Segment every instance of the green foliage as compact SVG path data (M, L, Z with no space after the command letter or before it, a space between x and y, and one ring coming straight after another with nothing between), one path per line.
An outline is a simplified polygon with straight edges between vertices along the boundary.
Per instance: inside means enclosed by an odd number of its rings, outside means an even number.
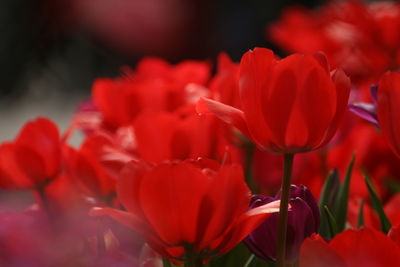
M369 175L365 169L362 169L363 176L368 190L371 201L372 206L377 213L381 224L381 228L384 233L386 233L390 230L391 226L391 224L384 211L382 203L378 195L377 194L375 189L372 183Z

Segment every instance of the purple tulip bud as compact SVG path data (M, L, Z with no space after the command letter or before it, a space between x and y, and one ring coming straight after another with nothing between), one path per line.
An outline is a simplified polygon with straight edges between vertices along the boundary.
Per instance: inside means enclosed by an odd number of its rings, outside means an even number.
M293 262L298 258L299 250L303 240L318 230L320 222L319 208L315 199L309 190L303 185L299 186L291 185L290 192L290 199L289 201L291 208L288 215L287 242L286 253L286 260L289 262ZM272 215L259 227L246 237L245 243L255 255L267 261L276 261L276 252L278 225L278 220L279 214L277 213ZM253 195L250 207L251 209L268 203L280 199L280 192L274 197L267 197L260 195Z
M365 120L373 124L379 128L379 124L377 116L377 93L378 89L377 85L371 85L370 88L370 95L373 102L374 103L357 102L351 103L348 107L351 112Z

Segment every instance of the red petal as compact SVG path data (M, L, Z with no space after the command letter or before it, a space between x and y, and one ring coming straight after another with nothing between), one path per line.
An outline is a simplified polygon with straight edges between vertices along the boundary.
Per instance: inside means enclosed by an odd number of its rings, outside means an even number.
M334 83L336 87L336 110L335 115L322 141L322 143L318 146L321 147L325 145L331 140L335 133L343 116L347 110L348 100L350 92L351 83L350 80L342 70L338 69L333 72L331 76Z
M166 113L143 113L137 117L133 125L135 134L137 141L137 150L142 158L148 161L155 162L159 162L173 158L172 157L172 152L170 147L174 129L179 122L177 115Z
M140 219L138 220L144 221L144 215L141 207L139 201L139 195L143 178L150 170L150 166L143 162L131 162L126 164L125 168L122 171L117 184L117 194L119 199L122 204L127 210L129 212L136 215Z
M319 51L313 55L314 59L319 63L326 72L328 74L330 73L330 69L328 61L326 56L323 52Z
M145 215L159 237L167 243L173 245L177 245L185 243L191 244L195 241L197 234L199 217L198 216L202 200L208 188L209 179L190 164L186 163L179 163L181 164L160 165L144 176L140 188L140 204Z
M282 60L277 64L273 70L266 70L271 72L268 87L263 89L261 96L267 104L263 104L263 109L265 120L271 131L271 134L275 143L283 149L287 149L287 142L286 137L289 133L288 126L289 121L293 126L293 120L289 120L295 111L293 111L293 106L298 95L299 83L297 73L297 68L298 62L302 59L302 55L293 55ZM304 138L304 123L301 117L294 121L298 124L295 132L297 137Z
M196 109L199 114L208 114L212 113L221 120L235 127L245 135L249 137L250 136L244 116L243 111L235 108L210 99L205 98L201 98L197 104Z
M382 78L379 84L378 97L378 120L384 136L388 139L391 146L394 152L400 157L400 123L399 125L400 117L399 107L400 91L400 75L395 72L387 72Z
M247 125L252 138L260 147L264 147L269 143L270 131L265 122L263 110L264 105L263 100L264 93L268 88L268 83L270 79L273 67L276 63L273 52L270 50L262 48L255 48L254 51L249 51L244 54L240 63L240 79L239 84L242 107Z
M33 183L20 168L17 161L15 157L15 143L3 143L0 147L0 187L4 189L25 188L29 188L33 186Z
M197 241L199 250L205 247L208 246L211 241L221 237L224 232L234 224L238 217L240 217L248 208L250 201L251 194L244 180L242 167L235 165L233 166L223 166L215 176L213 177L207 194L203 201L201 209L201 221L199 226L198 239Z
M19 167L33 183L36 186L42 186L45 182L51 178L56 178L54 177L49 177L46 172L46 168L44 160L41 156L37 151L25 146L19 146L17 145L15 149L15 158Z
M251 232L259 226L273 213L279 212L280 201L275 201L269 203L250 210L245 213L239 217L234 226L226 233L224 238L220 244L218 244L217 250L220 254L224 254L232 249Z
M52 122L45 118L39 118L35 120L28 122L23 128L16 139L16 143L20 146L24 147L36 154L41 158L44 169L44 174L47 178L51 178L55 176L58 172L60 167L61 157L61 145L60 138L57 126Z
M333 120L336 112L337 101L337 97L336 89L329 75L313 57L308 56L304 56L303 62L299 65L299 74L303 79L299 85L299 95L297 108L294 112L302 113L303 119L308 132L307 142L305 146L310 149L315 149L321 142ZM295 131L296 127L288 130L291 133ZM304 72L300 72L301 69Z
M337 235L330 243L331 248L337 252L346 262L350 266L363 266L367 267L378 266L397 266L400 261L400 248L388 237L382 233L372 229L362 228L360 231L350 230L345 231Z
M299 258L300 267L325 267L323 266L330 267L350 267L350 265L347 265L341 257L331 248L329 246L326 242L320 239L310 237L305 240L302 245L300 252L300 260Z

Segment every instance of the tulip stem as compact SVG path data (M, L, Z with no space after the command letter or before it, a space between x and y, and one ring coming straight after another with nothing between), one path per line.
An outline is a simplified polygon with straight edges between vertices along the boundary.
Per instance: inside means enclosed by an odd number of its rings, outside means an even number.
M165 258L163 258L163 267L172 267L172 266L169 260Z
M186 259L184 265L184 267L203 267L203 261L201 257L199 257L198 253L188 246L186 246L185 249L186 255Z
M290 192L291 179L294 154L284 154L283 173L281 188L281 193L278 230L277 255L277 267L285 267L286 247L287 226L288 214L288 207Z
M254 154L255 148L254 144L250 143L247 143L243 146L245 146L245 172L245 178L248 185L250 189L253 194L257 194L258 190L257 186L254 181L252 165L253 163Z
M39 199L39 203L50 220L53 216L52 212L53 213L44 187L37 187L36 191L38 195Z

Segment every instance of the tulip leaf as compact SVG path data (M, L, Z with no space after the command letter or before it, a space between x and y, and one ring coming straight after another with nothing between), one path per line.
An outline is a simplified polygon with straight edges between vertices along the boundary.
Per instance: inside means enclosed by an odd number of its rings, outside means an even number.
M361 198L360 205L358 216L357 228L359 228L365 225L364 218L364 200L362 199Z
M163 267L172 267L172 266L171 262L167 259L165 258L163 258Z
M394 194L400 193L400 183L397 181L393 179L387 179L386 181L386 185L390 191Z
M339 174L337 169L333 169L328 175L323 186L322 191L320 198L319 204L320 218L320 227L318 232L322 237L326 238L330 237L329 233L330 233L329 229L328 220L326 214L324 210L324 206L329 206L332 210L333 203L338 191L340 184Z
M333 238L338 232L337 222L336 221L332 214L329 210L329 209L326 205L322 208L324 208L324 212L327 218L328 223L330 232L330 236Z
M369 175L365 169L362 169L362 173L369 193L371 199L371 203L374 209L377 213L379 217L381 225L381 229L384 233L388 233L391 227L391 224L384 211L382 203L378 195L377 194L375 189L372 183Z
M345 175L343 183L340 188L338 194L335 205L335 217L337 224L339 232L343 231L345 227L347 215L348 207L348 200L349 196L350 182L355 160L355 154L353 154Z
M252 253L250 256L243 267L250 267L250 266L253 261L255 257L254 253L253 255Z

